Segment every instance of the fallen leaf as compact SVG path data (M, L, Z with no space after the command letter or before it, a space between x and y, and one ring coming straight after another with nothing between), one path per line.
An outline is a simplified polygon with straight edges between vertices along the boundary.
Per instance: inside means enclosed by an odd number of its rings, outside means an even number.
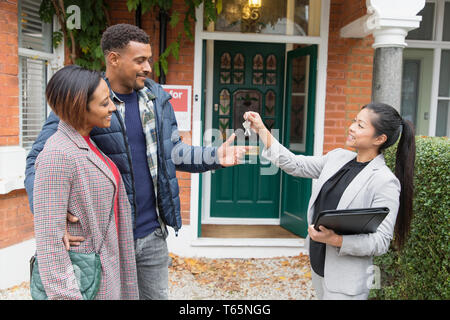
M282 266L287 267L285 266L290 266L290 262L288 261L282 261L281 264Z

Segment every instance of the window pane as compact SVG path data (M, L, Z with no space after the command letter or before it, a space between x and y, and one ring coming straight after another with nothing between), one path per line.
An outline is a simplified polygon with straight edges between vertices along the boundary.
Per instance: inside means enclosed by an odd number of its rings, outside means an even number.
M450 50L442 50L441 61L440 71L439 90L439 96L442 97L450 97Z
M264 117L275 117L276 97L276 95L274 91L272 90L268 90L270 91L267 91L265 99L265 106Z
M292 65L292 77L290 80L292 84L291 99L290 130L290 135L289 148L291 151L304 152L306 151L306 140L307 118L307 105L308 99L306 90L307 86L309 59L308 55L293 58Z
M288 4L288 1L268 0L222 0L222 11L215 22L208 26L205 25L205 30L212 31L238 32L251 33L276 34L282 34L308 36L319 36L320 16L320 11L321 3L317 0L295 0L291 8Z
M401 113L404 118L412 122L416 127L417 125L416 117L418 105L419 81L420 75L421 61L416 59L412 60L404 60L403 74L402 83L401 106Z
M233 129L236 130L243 127L241 126L244 113L248 111L254 111L262 114L262 95L260 91L255 89L247 89L245 90L236 90L232 95L232 100L234 120L234 124Z
M21 106L22 120L21 124L22 140L22 147L29 150L38 135L46 118L46 108L45 89L47 81L46 61L24 57L20 57L20 74Z
M426 3L425 7L417 15L422 16L422 20L420 23L420 27L409 32L406 39L415 40L432 40L433 34L434 19L434 15L435 3Z
M229 116L230 112L230 95L228 90L227 89L223 89L220 93L220 98L219 115L222 115Z
M441 100L439 101L438 102L437 114L436 129L436 136L447 136L448 130L449 120L448 122L449 112L449 107L450 101L448 100Z
M19 47L29 49L51 53L52 51L52 43L51 24L43 23L40 19L39 10L42 0L23 0L19 2Z
M305 148L306 142L305 140L307 108L306 109L307 101L306 101L307 97L303 95L293 95L291 99L291 113L290 130L290 134L289 149L300 152L306 152Z
M443 41L450 41L450 2L446 2L445 4L444 17Z

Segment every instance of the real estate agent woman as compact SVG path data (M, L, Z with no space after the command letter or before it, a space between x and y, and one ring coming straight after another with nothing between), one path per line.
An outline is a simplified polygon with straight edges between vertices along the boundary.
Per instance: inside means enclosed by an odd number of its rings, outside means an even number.
M87 253L99 253L102 269L100 286L95 299L138 299L138 291L131 217L131 209L121 177L114 163L96 148L89 137L92 127L109 128L112 112L116 109L110 98L108 86L99 73L72 65L59 70L49 81L46 91L47 100L52 109L61 119L57 131L47 141L35 164L36 171L34 185L34 216L37 256L42 284L49 299L83 299L76 281L71 281L75 276L68 252L62 240L67 230L71 235L80 236L85 239L79 246L71 248L72 251ZM77 217L80 223L67 225L67 211Z
M313 189L308 208L308 221L310 225L319 211L336 209L380 207L388 207L390 211L375 233L354 235L338 235L333 231L320 226L320 231L316 231L311 224L308 228L307 247L309 249L313 284L319 299L367 299L369 291L372 257L386 253L393 237L399 248L403 245L408 234L412 212L413 178L415 155L415 146L414 131L411 123L403 119L393 107L379 103L372 103L363 107L349 127L346 146L354 148L357 153L339 148L331 151L323 156L311 156L295 155L277 141L266 129L258 113L248 111L243 117L251 122L251 128L257 132L265 145L262 155L289 174L300 177L318 179ZM395 143L401 135L396 157L395 176L386 165L382 151Z

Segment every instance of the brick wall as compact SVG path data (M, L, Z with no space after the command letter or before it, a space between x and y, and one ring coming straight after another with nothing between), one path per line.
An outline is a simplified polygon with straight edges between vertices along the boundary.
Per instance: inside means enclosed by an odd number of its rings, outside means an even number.
M19 144L19 98L18 65L19 61L18 56L18 9L16 1L2 1L0 4L0 86L0 146L10 146Z
M24 189L13 191L6 195L0 195L0 249L34 238L34 229L33 218L29 208L27 195Z
M180 46L179 59L178 61L171 56L169 58L169 72L166 76L166 84L175 85L189 85L193 87L194 49L194 43L186 39L183 39ZM154 12L146 12L141 19L141 25L143 30L145 30L150 37L153 57L156 62L159 56L159 19L157 10ZM179 183L180 191L181 213L183 225L189 225L190 221L190 187L191 177L190 173L182 172L177 172L177 176ZM112 24L124 23L135 24L135 12L129 12L125 0L109 0L108 2L110 16ZM178 26L174 30L169 25L167 28L167 44L169 45L177 36L179 32L183 32L183 23L184 15L180 13L180 21ZM181 13L185 12L185 4L184 0L174 0L173 9ZM184 143L191 144L192 132L180 132ZM158 82L158 79L153 71L152 79ZM194 26L192 26L192 32L194 32Z
M343 13L340 19L342 27L355 20L359 18L367 13L366 2L366 0L337 0L339 1L332 0L332 3L336 2L337 3L342 3L342 7L340 8L343 8L342 14Z
M190 85L193 89L194 57L194 42L183 37L180 45L179 58L178 62L172 55L169 59L169 72L166 78L167 84L182 85ZM177 177L179 182L181 209L181 214L183 225L190 225L190 203L191 181L191 174L186 172L177 172ZM180 21L177 27L173 29L168 25L167 44L169 44L176 39L179 32L185 33L184 32L183 22L185 15L180 13ZM185 12L185 0L174 0L173 9L181 13ZM184 143L191 145L192 141L192 131L188 132L180 132ZM191 29L192 34L195 35L195 28L193 23ZM191 127L192 125L192 113L191 115ZM191 105L194 103L191 100Z
M19 119L19 80L18 75L19 69L18 65L19 61L18 54L18 10L17 1L1 1L0 6L0 117L0 147L5 146L14 146L19 145L19 132L20 128ZM17 190L4 195L0 195L0 249L32 238L34 237L33 222L33 217L29 209L27 195L25 190Z
M340 37L339 33L341 28L352 21L366 14L365 0L335 0L331 2L330 15L327 79L327 91L325 111L324 153L338 147L344 147L347 129L362 105L369 103L371 98L372 74L373 55L374 51L372 47L373 40L371 36L364 39L345 39Z

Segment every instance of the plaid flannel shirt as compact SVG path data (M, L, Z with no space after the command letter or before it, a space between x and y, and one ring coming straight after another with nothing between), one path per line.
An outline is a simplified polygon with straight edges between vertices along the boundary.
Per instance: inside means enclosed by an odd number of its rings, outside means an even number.
M158 163L157 152L156 118L155 118L153 101L155 97L146 86L144 88L138 91L138 102L141 122L146 141L146 147L147 161L152 178L155 192L155 197L157 197L157 161ZM125 120L125 103L119 99L115 94L114 96L120 102L115 104L123 120ZM125 126L125 121L123 122Z

